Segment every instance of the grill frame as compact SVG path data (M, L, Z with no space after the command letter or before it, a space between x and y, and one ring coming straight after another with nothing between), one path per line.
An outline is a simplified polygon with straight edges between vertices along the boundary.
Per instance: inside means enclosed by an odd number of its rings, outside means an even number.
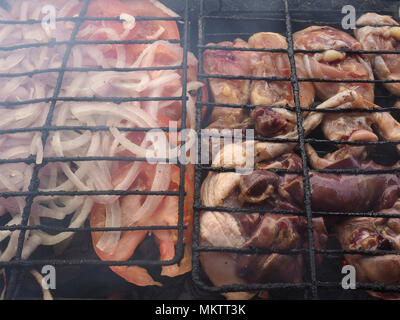
M221 293L264 290L275 289L284 290L288 289L302 291L304 299L320 299L320 291L333 288L339 297L344 291L340 282L326 281L320 281L318 275L322 272L317 268L315 258L316 254L338 255L349 254L360 254L374 256L388 254L400 255L400 251L390 251L378 250L374 251L330 249L318 250L314 246L312 226L312 218L333 216L348 217L385 217L400 218L400 214L385 215L373 212L323 212L313 211L311 207L311 195L308 164L308 158L305 151L305 143L316 143L328 145L344 144L351 145L397 145L400 141L359 142L339 141L305 137L302 124L302 112L315 110L311 108L305 108L300 105L299 92L299 82L303 81L316 82L341 82L374 83L380 84L400 81L337 79L297 78L294 57L294 53L312 53L323 52L323 50L295 50L293 45L292 28L293 22L307 23L307 26L316 25L328 25L338 28L339 23L325 22L316 22L312 19L296 21L294 10L301 15L312 12L308 9L301 10L301 4L295 1L284 0L280 1L273 1L268 4L273 10L271 15L264 11L245 11L246 5L238 5L237 10L230 10L236 6L229 0L219 0L217 7L210 11L205 8L211 3L206 0L200 0L200 6L198 22L199 37L198 41L199 79L206 81L211 78L277 81L290 81L293 88L295 107L269 106L267 107L284 109L296 112L298 139L284 139L255 137L256 141L283 142L296 142L299 148L303 167L302 172L296 172L285 170L270 170L277 173L295 173L303 176L305 210L298 212L279 210L247 209L203 206L199 199L202 180L208 172L229 172L235 169L217 168L201 165L196 165L195 186L195 192L193 250L193 267L192 276L194 283L204 290L215 293ZM232 213L260 213L285 214L303 216L307 218L308 248L293 250L271 250L247 248L243 249L220 247L205 247L200 245L200 213L205 210ZM306 269L305 280L301 283L258 283L246 285L233 285L213 286L201 272L200 252L218 252L246 254L278 253L291 255L302 253L306 255ZM291 78L229 76L213 74L205 74L203 70L203 53L206 49L215 50L273 52L282 52L288 54L291 68ZM246 40L252 33L222 32L218 33L206 32L206 28L210 29L212 22L216 25L225 20L232 20L239 24L249 20L271 22L283 22L286 29L278 31L271 30L267 27L257 31L267 31L283 33L288 43L288 50L280 49L255 49L224 47L219 45L205 46L209 42L228 41L238 37ZM197 102L197 133L200 140L202 127L201 118L201 108L205 105L211 108L217 106L222 107L254 109L254 105L236 105L211 102L203 103L200 95ZM370 170L337 169L311 170L315 172L337 174L370 174L399 173L400 169ZM356 283L356 291L365 290L372 290L384 292L392 291L400 292L400 286L387 286L376 283ZM398 108L381 104L382 109L364 110L346 110L345 113L364 112L398 112ZM400 52L356 50L351 52L357 54L380 53L389 53L400 54ZM343 113L343 110L318 110L318 112L335 113ZM256 7L263 2L257 1L249 2L250 7ZM340 9L329 9L325 12L335 13L339 17ZM282 3L281 9L275 10L277 3ZM380 10L370 9L380 14ZM364 10L357 10L357 14L362 11L369 12ZM344 52L350 52L349 50L337 50ZM209 89L209 97L213 96ZM336 2L332 0L331 5Z
M185 175L185 165L178 162L170 165L176 165L179 169L179 191L126 191L112 190L96 191L92 190L85 192L76 191L72 192L42 192L38 190L40 182L38 176L40 170L49 163L60 162L109 161L169 163L168 159L157 158L153 159L134 157L52 157L44 158L42 164L36 164L36 157L32 154L29 158L5 160L0 158L0 165L10 163L24 163L33 165L33 172L28 191L24 192L0 192L0 197L4 198L17 197L24 197L26 202L21 223L17 225L5 226L0 227L1 231L13 231L20 230L17 252L13 260L0 262L0 269L8 269L7 286L5 296L6 300L18 299L26 277L30 268L47 265L58 266L127 266L158 267L178 264L184 256L183 232L188 227L184 225ZM52 97L18 102L0 102L0 106L11 108L15 106L27 104L50 103L49 111L44 125L40 127L4 130L0 130L0 136L24 132L41 132L44 147L50 132L69 130L108 131L110 127L102 126L57 126L51 124L53 113L57 103L68 101L99 102L111 102L117 104L133 101L181 101L182 119L180 127L174 130L179 132L187 128L187 79L189 44L189 0L180 0L182 14L178 17L135 17L137 21L174 21L182 23L181 39L164 40L173 43L180 44L183 49L182 63L178 66L170 67L127 68L71 68L67 66L72 47L82 45L117 44L151 44L158 40L91 41L79 41L75 39L80 27L84 21L123 21L118 17L108 17L102 18L85 16L91 0L83 0L82 9L78 17L68 18L57 18L55 22L64 21L74 22L74 28L69 41L59 42L55 40L47 43L36 43L4 47L0 47L0 51L10 51L27 48L45 46L66 45L66 49L61 67L13 74L1 73L0 77L20 77L27 76L32 77L37 74L48 73L58 73L58 80ZM178 197L178 223L174 226L153 226L110 228L94 228L88 227L72 228L46 225L28 225L31 208L34 198L41 196L56 196L54 195L76 196L99 195L153 195ZM98 259L42 258L25 260L21 258L26 230L37 230L57 232L69 232L90 233L96 231L110 232L114 231L155 230L176 230L178 239L175 248L175 255L171 260L129 259L125 261L105 261ZM141 98L127 97L59 97L65 72L110 72L154 71L156 70L181 70L182 95L175 97L145 97ZM11 20L1 20L0 25L25 25L41 23L41 20L29 20L25 21ZM165 127L155 128L117 128L123 132L145 132L156 129L166 132L174 129Z

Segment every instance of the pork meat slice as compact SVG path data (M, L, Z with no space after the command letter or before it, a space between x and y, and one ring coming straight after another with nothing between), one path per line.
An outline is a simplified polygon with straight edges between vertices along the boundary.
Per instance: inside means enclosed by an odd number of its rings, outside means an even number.
M400 251L400 219L385 217L381 218L361 217L357 217L348 219L337 225L336 230L337 237L341 245L344 250L360 250L373 251L377 250ZM350 254L346 254L345 257L347 264L354 266L356 270L357 281L363 283L375 283L387 285L400 285L400 256L396 254L374 255ZM386 292L368 291L368 293L377 298L399 300L400 296L399 292ZM380 211L380 213L387 214L400 214L400 199L391 208Z
M203 52L204 70L205 74L213 74L229 76L242 76L247 77L251 76L251 61L254 56L253 52L248 51L222 50L208 49ZM250 80L246 79L229 79L209 78L208 80L212 95L215 103L228 104L235 104L240 105L247 104L250 96ZM211 123L210 127L219 129L230 128L240 128L244 117L244 108L214 107L211 117ZM250 48L247 42L238 38L232 42L228 41L221 42L217 44L213 43L207 44L210 46L220 46L236 48Z
M360 43L350 35L342 31L326 26L312 26L294 34L295 49L312 50L322 50L322 52L314 53L307 53L303 54L304 63L308 72L308 77L324 79L373 80L373 73L368 59L358 54L352 54L351 51L359 50L362 48ZM333 113L325 116L322 126L322 130L326 138L330 140L361 141L377 141L378 138L371 128L371 119L366 114L358 113ZM315 81L314 84L318 97L324 101L347 89L353 90L367 101L373 102L374 98L374 83L338 82L319 82ZM361 154L365 154L366 148L355 147L355 150L347 149L353 156L357 151ZM349 52L343 52L337 50L348 50Z
M251 84L250 102L254 105L267 107L263 108L258 108L252 113L255 123L255 128L258 133L265 137L272 137L280 134L284 134L294 129L297 123L296 113L282 108L269 108L272 106L295 106L292 86L290 81L275 81L253 80ZM256 77L265 77L290 78L291 74L291 68L287 52L256 52L255 57L252 61L252 75ZM286 38L279 34L268 32L261 32L255 34L249 38L249 47L257 49L288 49ZM300 85L300 102L302 106L307 107L311 106L314 100L315 92L311 83L303 81ZM302 58L296 55L296 60L297 74L301 77L306 77L306 71Z
M370 12L363 15L357 20L357 24L364 25L372 25L370 26L365 26L355 29L354 33L357 39L361 43L363 50L374 51L390 51L399 52L400 48L400 24L390 16L386 15L378 15L380 14ZM381 80L400 80L400 62L398 54L368 54L367 56L369 59L376 77ZM400 95L400 83L384 83L384 86L392 93L396 95ZM394 26L385 26L379 27L376 25L383 25L381 24L392 25Z
M202 246L241 248L253 247L276 250L302 249L307 246L306 220L303 216L251 213L253 214L204 211L200 217L200 242ZM220 252L201 252L200 259L202 266L212 283L216 286L272 282L302 282L304 271L304 258L302 254L270 254L254 255ZM201 199L204 205L210 207L247 208L253 208L274 209L299 210L296 206L292 205L279 195L277 187L283 181L290 181L290 177L281 177L267 170L256 170L249 174L241 174L233 172L211 172L203 182L201 190ZM266 168L275 168L279 162L282 168L291 170L299 167L301 160L296 155L287 155L262 165ZM319 248L324 248L327 238L327 234L322 219L318 218L314 220L316 244ZM229 299L247 299L253 297L257 292L232 292L223 294ZM290 266L290 272L286 269L282 266Z
M388 112L377 112L367 113L355 112L352 116L332 114L326 114L321 124L322 130L327 138L334 141L377 141L379 135L383 140L395 141L400 139L400 125L396 119ZM307 146L307 151L310 161L311 166L315 169L322 169L335 161L344 159L348 157L355 157L362 161L366 158L371 147L365 146L358 146L344 145L339 143L337 146L339 149L323 158L320 158L311 146ZM346 91L341 92L325 102L331 104L331 108L340 108L355 109L378 110L382 108L366 99L355 90L350 90L348 94L344 94ZM398 151L400 146L397 146Z
M295 106L292 86L290 81L275 81L253 80L251 87L251 102L255 105L278 106ZM252 75L256 77L267 77L290 78L291 74L291 68L287 52L256 52L256 59L252 59ZM277 33L267 32L262 32L254 34L250 37L248 43L251 48L260 49L288 49L288 45L285 37ZM302 106L309 107L314 102L315 93L312 84L305 82L300 84L300 101ZM301 57L297 55L296 64L296 72L299 77L305 77L307 72Z
M375 209L381 209L384 202L386 206L393 205L398 195L400 197L400 174L331 174L310 171L310 189L311 193L312 209L316 211L339 212L366 212ZM385 167L377 164L372 161L363 161L353 158L347 158L328 165L325 169L349 169L368 170L387 169L393 167ZM303 179L301 175L296 178L279 186L283 192L291 197L290 201L302 208L304 201Z
M323 50L323 52L303 54L304 63L308 72L308 77L313 78L332 79L369 80L373 80L372 70L368 60L360 55L356 54L341 52L336 50L346 50L353 51L362 49L361 44L350 35L344 32L328 26L312 26L297 32L293 35L294 41L294 46L296 50ZM326 100L344 89L352 89L356 91L369 101L374 101L374 85L371 83L358 83L314 82L317 94L322 100Z

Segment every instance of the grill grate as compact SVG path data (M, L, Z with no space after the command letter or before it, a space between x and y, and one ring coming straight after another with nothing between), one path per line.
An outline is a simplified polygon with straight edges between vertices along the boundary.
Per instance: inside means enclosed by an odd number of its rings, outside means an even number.
M326 292L334 289L336 299L343 296L345 290L341 288L340 269L344 259L343 254L360 254L373 256L388 254L400 255L400 251L378 251L329 249L319 250L314 247L312 217L347 216L378 217L400 217L400 214L385 215L374 212L325 212L313 211L311 207L310 173L307 164L309 163L305 148L305 143L318 144L323 151L336 144L361 145L373 145L386 148L397 145L400 141L357 142L327 140L317 136L305 138L304 133L302 112L316 110L300 106L299 83L303 81L322 82L363 82L379 84L398 81L373 80L331 79L297 78L294 54L320 52L324 50L294 50L292 29L300 30L312 25L328 25L340 29L341 7L333 8L334 0L331 4L333 9L314 11L307 8L316 7L313 2L304 4L305 11L299 3L286 0L280 1L252 1L241 4L226 0L221 0L217 3L205 0L200 0L200 5L198 22L199 34L198 44L199 78L204 80L214 78L277 81L290 81L293 88L295 107L270 106L296 112L298 139L284 139L255 137L259 141L282 142L296 142L300 153L303 167L302 171L270 170L279 173L295 173L303 176L304 194L304 211L248 209L203 206L199 199L202 180L209 171L219 172L234 171L234 169L214 168L204 165L196 165L195 188L195 206L193 246L193 280L202 289L215 293L220 293L278 289L277 297L300 297L291 293L298 292L305 299L333 298ZM303 216L307 218L308 247L300 250L265 250L250 248L241 249L237 248L205 247L200 245L200 213L204 210L233 213L271 213ZM201 272L200 256L201 252L220 252L246 254L279 253L290 255L301 253L305 255L307 263L305 280L301 283L254 283L246 285L235 285L213 286ZM291 78L266 77L228 76L214 74L204 74L203 69L203 53L206 48L218 50L272 52L283 52L288 54L291 68ZM255 49L224 47L216 45L206 46L208 42L231 41L238 37L246 40L250 35L261 31L277 32L286 35L289 50L279 49ZM344 112L392 112L396 116L399 108L391 107L397 99L380 86L376 91L376 102L384 108L377 110L348 110ZM322 253L334 258L336 268L337 278L325 277L323 267L317 269L315 256ZM255 109L255 105L235 105L201 101L201 94L197 103L197 134L201 137L201 110L203 106L213 107L218 106L222 107ZM344 169L312 170L321 173L348 174L370 174L399 173L400 169L364 170ZM400 286L387 286L377 283L357 283L357 289L354 297L365 297L362 290L389 291L400 292ZM389 0L388 10L376 9L372 3L370 8L363 3L358 2L360 8L369 8L366 10L357 10L357 15L371 11L383 14L389 14L397 17L396 8ZM317 111L333 113L344 111L331 109ZM359 50L352 53L379 53L374 51ZM322 16L327 21L314 21L317 12L320 20ZM381 53L390 53L399 54L399 52L382 51ZM290 294L278 295L283 290ZM352 5L357 6L357 1Z
M28 191L24 192L0 192L0 198L23 197L26 201L21 223L17 225L7 226L1 226L0 230L6 230L11 231L20 230L17 252L13 260L0 263L0 269L6 268L9 274L5 299L18 299L26 275L30 267L47 265L60 266L83 266L87 265L104 266L137 266L148 267L172 265L180 262L183 256L183 232L186 228L183 221L183 213L185 193L185 166L180 163L176 164L179 168L179 191L122 191L114 190L98 191L92 190L83 192L79 191L73 192L43 192L39 190L39 171L49 163L66 163L76 161L87 161L164 162L168 163L168 159L149 159L134 157L44 157L42 164L36 164L35 155L25 158L8 160L0 159L0 165L8 163L22 163L33 165L33 172ZM0 51L12 51L25 48L44 46L50 47L66 45L66 50L60 68L47 69L15 74L1 73L0 77L20 77L27 76L32 77L38 74L57 73L58 77L52 98L47 98L14 102L0 102L1 106L9 108L21 105L43 103L51 103L44 125L40 127L4 130L0 130L0 137L9 134L32 132L40 132L42 136L42 143L44 147L50 133L56 131L64 131L87 130L92 132L101 131L107 131L111 128L104 126L58 126L52 125L53 113L58 101L79 101L92 103L99 102L111 102L117 104L133 101L180 101L182 105L182 122L178 132L186 128L187 76L187 58L189 47L188 41L189 31L189 0L180 1L182 16L174 18L148 17L135 17L137 21L161 20L179 22L182 33L182 40L165 40L171 43L179 43L183 49L182 65L171 67L122 68L71 68L67 66L72 48L81 45L116 44L151 44L157 40L92 41L76 41L76 36L82 23L86 21L118 21L122 22L119 17L112 17L98 18L85 16L91 0L84 0L79 16L71 18L60 18L55 21L69 21L75 24L69 41L57 42L56 40L46 43L36 43L4 47L0 47ZM110 228L67 228L58 226L42 225L28 225L31 210L34 199L39 196L56 196L54 195L73 196L102 195L158 195L179 197L179 204L178 223L174 226L153 226ZM88 233L96 231L169 230L177 230L178 238L174 258L167 261L154 260L148 259L120 261L102 261L98 259L61 259L57 258L45 259L41 258L25 260L21 258L25 236L27 230L41 230L47 232L71 232ZM172 97L144 97L140 98L126 97L59 97L65 72L110 72L154 71L155 70L182 70L182 96ZM41 23L41 20L15 21L2 20L0 25L27 25ZM159 128L117 128L123 132L145 132L154 129L166 131L172 129L164 127Z
M294 91L295 107L270 106L296 112L298 121L298 139L280 139L256 137L258 141L283 142L295 142L299 145L303 164L303 171L273 170L278 173L294 173L303 175L305 190L305 210L298 212L287 210L256 210L259 213L274 213L303 216L307 218L309 239L308 248L287 251L281 250L214 248L199 246L200 227L199 218L201 210L209 210L237 213L254 213L255 210L203 206L200 200L200 186L205 173L212 171L230 171L224 168L213 168L200 164L195 166L195 187L193 251L193 266L192 277L197 289L206 291L198 294L204 298L218 293L259 290L275 290L277 298L298 297L305 299L329 298L328 290L335 290L335 299L343 294L340 283L331 277L323 277L323 270L316 268L315 255L322 253L334 258L335 266L341 267L344 253L369 255L400 254L394 251L351 251L335 249L335 245L327 247L334 249L318 250L314 247L311 218L333 216L361 216L380 217L384 215L372 212L320 212L311 210L308 160L304 149L305 143L318 144L324 151L335 144L362 145L373 145L384 148L397 145L400 141L356 142L326 140L320 137L304 137L301 113L315 109L302 107L299 102L299 83L303 81L332 82L365 82L351 80L301 79L295 74L294 53L319 51L293 50L292 28L301 29L312 24L339 27L337 20L333 21L332 16L341 14L339 9L309 10L310 3L284 0L239 2L232 0L204 0L196 1L182 0L184 4L181 17L173 18L135 17L139 20L169 20L182 22L182 40L167 40L172 43L180 43L184 50L182 65L174 67L134 68L67 68L70 52L74 46L92 44L148 44L154 41L76 41L75 37L81 24L87 20L120 21L114 17L100 18L86 17L86 10L91 0L85 0L79 17L58 19L57 21L71 21L76 25L69 41L19 45L10 47L0 47L0 51L12 51L28 47L64 45L66 50L61 68L48 69L14 74L0 73L0 77L19 77L50 73L58 73L58 81L52 97L40 99L15 102L0 102L0 106L11 108L18 105L42 103L50 103L50 109L44 125L37 128L0 130L0 136L25 132L41 132L44 146L50 132L72 130L109 131L107 126L55 126L51 124L54 108L58 102L111 102L117 104L133 101L153 101L174 100L182 102L182 124L179 130L186 129L186 104L187 56L190 44L198 48L199 68L198 79L219 78L282 81L291 81ZM9 270L6 299L14 299L20 296L25 276L30 267L50 264L59 267L79 266L156 266L171 265L179 262L183 254L183 215L185 167L179 163L180 177L179 191L154 192L136 191L43 192L38 190L39 183L38 174L40 169L48 163L82 161L148 161L144 158L126 157L44 157L42 165L36 165L34 157L8 160L0 159L0 164L13 163L23 163L35 166L28 192L1 192L0 198L24 197L26 201L22 222L14 226L1 226L0 230L20 231L16 258L8 262L0 262L0 267ZM36 197L57 195L74 196L97 195L162 195L179 197L179 209L178 224L174 226L115 228L66 228L58 226L28 225L32 203ZM178 239L175 258L169 261L150 260L102 261L93 258L57 259L21 259L25 232L29 230L41 230L47 232L76 232L83 234L96 231L144 230L178 230ZM202 56L206 43L218 39L225 40L238 37L247 37L258 31L266 31L265 23L274 31L287 35L289 50L275 50L259 49L255 51L284 52L289 55L292 71L290 78L243 77L212 75L204 74ZM305 254L308 258L307 277L303 283L262 283L245 286L238 285L218 287L211 286L203 276L199 259L200 253L207 251L253 253ZM157 97L132 98L120 97L59 97L60 90L65 72L121 72L167 70L182 70L182 96L169 98ZM398 108L392 107L394 98L382 89L376 94L377 103L385 108L377 110L340 110L340 113L351 112L398 112ZM202 127L201 112L203 106L220 106L255 109L255 105L228 105L200 102L203 96L199 91L196 112L196 125L198 138ZM398 173L400 169L362 170L335 169L331 170L314 170L318 172L340 174L345 173L357 174ZM400 286L385 286L378 284L357 283L357 290L371 289L385 291L400 291ZM198 19L198 44L192 44L197 35L190 34L190 20ZM117 128L126 132L145 132L152 129L171 130L163 128ZM42 21L0 21L0 24L34 24ZM394 15L392 11L382 12L380 1L376 7L371 5L371 11ZM233 50L225 47L213 46L208 49ZM379 84L391 81L365 80ZM327 21L315 21L316 11L319 16L318 20L325 19ZM318 112L335 112L335 110L319 110ZM199 145L198 156L200 160L202 151ZM400 217L400 213L384 216ZM363 297L362 292L358 291L357 297ZM357 51L357 53L369 53L369 51ZM162 161L165 159L151 159L155 161ZM252 33L246 33L250 29L254 29ZM256 50L234 48L237 50ZM155 292L150 290L149 297Z

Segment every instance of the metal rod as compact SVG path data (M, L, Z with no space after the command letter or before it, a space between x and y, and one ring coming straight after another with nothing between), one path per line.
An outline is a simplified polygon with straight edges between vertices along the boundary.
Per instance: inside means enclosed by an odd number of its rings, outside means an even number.
M286 28L286 35L288 46L289 59L291 67L291 80L296 108L297 120L297 125L299 140L299 147L301 154L303 173L304 199L305 210L307 214L309 253L311 288L312 299L318 299L318 293L316 269L315 248L312 217L313 219L311 199L311 189L309 172L307 164L308 164L304 138L305 138L302 115L300 108L299 83L297 78L292 31L288 0L283 0L285 6Z

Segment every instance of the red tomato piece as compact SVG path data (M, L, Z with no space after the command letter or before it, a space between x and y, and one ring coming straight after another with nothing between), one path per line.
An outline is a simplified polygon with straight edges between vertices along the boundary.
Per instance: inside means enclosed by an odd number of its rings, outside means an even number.
M104 232L92 232L92 240L95 251L101 260L125 261L131 257L138 246L146 236L147 230L139 231L125 231L121 233L121 237L111 251L103 251L98 248L97 244ZM190 243L192 231L193 182L187 174L185 180L185 188L186 194L184 206L184 224L188 227L184 232L185 254L184 258L179 266L168 266L163 268L162 274L168 276L175 276L187 272L191 269L191 256ZM165 197L153 215L155 217L146 221L145 225L177 225L178 209L178 197ZM139 286L162 285L158 282L154 281L144 268L133 266L114 266L109 268L127 281ZM168 260L172 259L175 253L174 249L177 239L177 231L154 231L156 239L159 244L161 257L162 260ZM140 174L131 189L134 190L149 190L155 174L155 165L151 164L143 163ZM90 217L90 225L94 228L102 228L105 226L106 214L105 206L100 204L95 204ZM180 172L178 166L172 166L171 179L169 190L175 191L179 190ZM132 206L134 207L143 203L145 196L138 196L129 196L121 197L120 201L137 201ZM118 181L129 169L132 164L128 164L116 172L115 180ZM126 221L126 218L122 217L122 221ZM138 197L142 198L138 201Z

